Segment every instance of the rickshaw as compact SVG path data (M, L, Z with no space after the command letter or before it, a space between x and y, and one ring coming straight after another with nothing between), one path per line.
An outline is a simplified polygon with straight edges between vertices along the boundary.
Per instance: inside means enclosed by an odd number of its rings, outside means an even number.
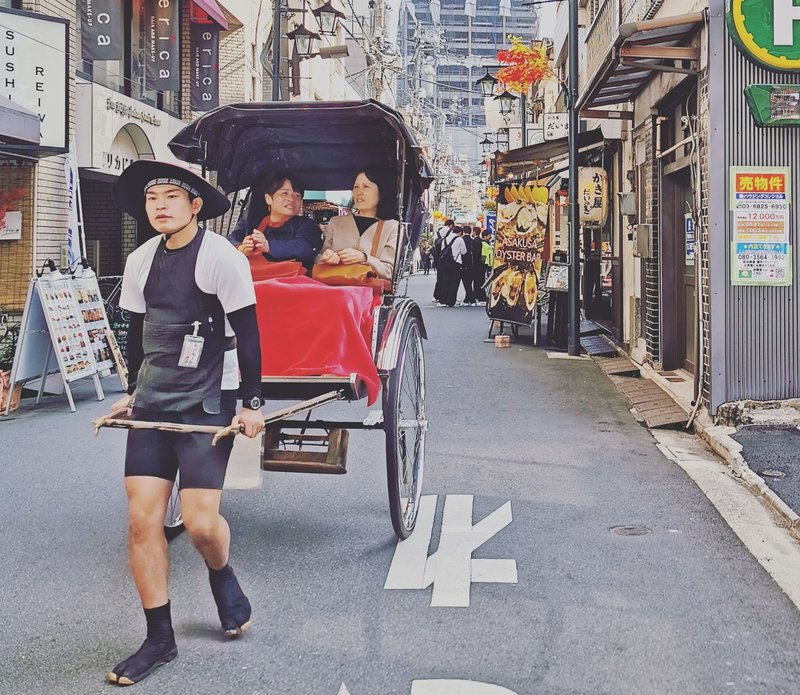
M427 336L420 307L400 291L401 280L410 263L426 217L422 197L432 180L432 171L413 135L397 112L373 100L350 102L270 102L227 105L208 112L178 133L168 145L177 158L216 174L216 184L236 201L243 190L248 190L265 175L278 168L290 169L311 190L349 190L354 173L365 168L381 168L395 177L400 230L393 275L373 309L371 351L381 384L381 407L362 420L334 420L310 416L317 408L337 401L358 402L366 397L365 385L358 374L279 377L262 377L262 394L266 400L294 401L291 405L266 415L260 465L263 470L344 474L350 429L384 431L389 504L392 526L398 538L405 539L413 532L418 513L423 476L427 427L423 341ZM167 516L176 516L175 495ZM106 420L100 426L126 426Z

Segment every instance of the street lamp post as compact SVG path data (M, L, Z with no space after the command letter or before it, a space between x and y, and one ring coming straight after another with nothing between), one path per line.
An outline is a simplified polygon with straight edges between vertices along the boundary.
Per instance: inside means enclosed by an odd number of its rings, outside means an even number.
M568 54L569 58L569 136L568 140L569 154L568 223L570 247L569 257L570 261L569 273L568 352L569 356L580 356L580 236L578 192L578 113L577 108L578 86L578 0L569 0Z
M305 13L305 9L291 8L285 4L286 0L273 0L273 13L272 82L272 101L279 101L281 97L280 81L281 77L281 18L284 13L291 12ZM331 58L346 55L346 49L342 51L320 49L318 53L316 42L320 40L320 35L308 29L302 23L292 31L287 33L287 37L295 42L295 49L300 59L318 55ZM343 13L335 9L329 1L312 12L320 26L321 33L327 35L336 35L336 22L345 17ZM345 48L341 47L329 47L329 49Z

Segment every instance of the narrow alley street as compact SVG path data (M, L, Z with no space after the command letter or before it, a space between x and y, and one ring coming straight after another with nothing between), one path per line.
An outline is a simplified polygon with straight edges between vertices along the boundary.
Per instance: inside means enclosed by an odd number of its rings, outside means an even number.
M171 543L171 601L180 657L135 688L137 693L328 695L647 693L796 693L800 688L800 662L796 653L800 614L684 471L660 452L652 435L632 418L624 398L591 360L550 360L542 349L514 345L505 351L483 342L488 324L482 308L433 308L430 299L434 277L414 276L408 291L422 305L429 338L425 346L430 427L424 486L425 504L416 532L398 551L388 516L382 435L372 432L352 433L346 477L264 473L262 489L226 491L222 508L233 529L232 563L254 606L254 627L239 641L223 642L203 565L185 533ZM16 560L0 564L0 693L107 694L106 671L140 642L144 623L126 563L126 529L122 469L125 434L107 430L93 439L90 424L116 396L114 378L106 379L107 401L99 404L85 386L77 394L78 413L70 414L62 397L49 397L40 408L27 403L0 425L5 502L0 509L0 556Z

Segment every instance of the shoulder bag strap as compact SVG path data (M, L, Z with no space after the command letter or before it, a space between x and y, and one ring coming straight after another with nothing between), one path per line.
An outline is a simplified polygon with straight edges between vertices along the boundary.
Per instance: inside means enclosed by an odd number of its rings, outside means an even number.
M370 256L376 257L378 251L381 238L384 220L380 220L377 224L377 229L374 235L372 243L371 252Z

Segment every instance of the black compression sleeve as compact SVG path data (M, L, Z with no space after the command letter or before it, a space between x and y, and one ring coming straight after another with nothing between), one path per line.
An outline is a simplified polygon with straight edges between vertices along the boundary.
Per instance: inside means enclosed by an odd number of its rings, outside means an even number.
M127 349L128 385L127 394L132 395L135 389L139 370L143 360L143 330L144 314L130 312L131 314L127 337Z
M227 314L227 318L236 336L238 362L241 375L241 385L239 391L239 397L243 400L248 400L254 396L261 397L261 358L259 332L255 304Z

